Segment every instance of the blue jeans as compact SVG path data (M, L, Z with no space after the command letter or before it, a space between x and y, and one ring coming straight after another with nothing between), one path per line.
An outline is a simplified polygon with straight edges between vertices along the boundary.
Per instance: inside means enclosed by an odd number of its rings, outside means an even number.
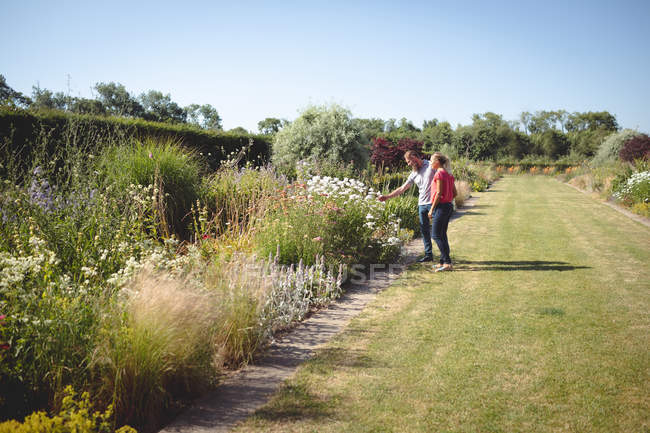
M452 203L439 203L433 211L432 220L432 236L440 251L440 264L451 264L450 251L447 235L448 224L453 211L453 207Z
M425 256L433 256L432 248L431 235L431 226L428 214L431 208L430 204L425 205L419 205L419 216L421 232L424 245Z

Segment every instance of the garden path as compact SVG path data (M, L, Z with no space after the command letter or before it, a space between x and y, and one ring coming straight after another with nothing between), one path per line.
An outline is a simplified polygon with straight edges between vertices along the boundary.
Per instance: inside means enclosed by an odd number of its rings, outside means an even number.
M422 242L420 238L411 241L404 247L398 264L387 269L376 269L369 278L351 285L340 299L326 308L317 312L287 333L278 337L259 361L249 365L228 377L215 391L198 400L169 425L162 429L159 433L208 433L227 432L238 422L246 418L266 403L271 395L279 388L283 381L292 375L300 364L311 358L317 348L327 342L344 328L352 318L359 314L370 301L396 278L406 266L414 262L422 251ZM473 197L468 200L463 208L457 211L452 219L456 219L469 212L479 198Z

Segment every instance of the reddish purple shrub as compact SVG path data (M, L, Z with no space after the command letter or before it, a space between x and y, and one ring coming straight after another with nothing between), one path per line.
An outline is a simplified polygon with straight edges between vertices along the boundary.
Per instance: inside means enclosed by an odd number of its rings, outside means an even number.
M406 166L404 159L404 154L410 150L416 151L423 158L422 149L423 143L414 139L406 138L400 139L397 145L384 138L373 138L371 161L375 166L390 169Z
M650 136L645 134L641 134L626 141L621 148L619 152L619 156L622 160L631 162L637 159L643 159L647 160L650 159Z

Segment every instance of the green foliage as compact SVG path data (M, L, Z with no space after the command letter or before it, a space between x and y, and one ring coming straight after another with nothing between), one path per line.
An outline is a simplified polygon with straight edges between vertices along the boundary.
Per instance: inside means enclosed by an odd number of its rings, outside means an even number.
M8 85L4 76L0 73L0 105L21 106L27 106L33 102L21 93L16 91Z
M189 122L189 123L200 127L207 130L223 130L221 117L219 115L217 110L209 104L197 105L199 104L191 104L185 108Z
M251 224L259 214L265 210L269 198L286 185L286 180L278 177L270 167L262 167L257 169L249 168L223 167L213 174L203 178L202 191L202 201L214 218L216 225L214 229L217 233L222 233L228 230L237 228L242 231L249 229Z
M317 255L323 256L327 265L337 268L339 264L357 264L380 263L384 260L389 260L399 253L400 238L399 225L388 215L384 211L384 204L377 200L377 193L356 180L313 177L306 184L296 183L288 186L275 201L274 209L268 213L260 225L256 236L257 248L261 255L278 254L279 263L289 264L301 261L306 264L313 264Z
M145 109L135 97L130 94L122 84L112 82L108 83L97 83L94 88L98 94L98 99L109 114L136 118L144 116Z
M404 194L386 201L385 212L386 215L394 215L396 219L400 224L400 227L410 230L414 236L418 236L420 233L418 206L418 197L413 195L406 195Z
M281 130L285 126L289 123L287 120L283 119L268 117L258 123L258 128L261 134L267 135L271 135L275 134Z
M445 149L447 153L443 152L446 155L456 152L453 152L448 151L453 147L454 138L453 140L454 133L449 122L439 122L435 119L425 123L422 133L424 144L424 151L429 152L442 151L441 149Z
M566 135L553 129L551 129L546 131L537 137L537 142L542 151L543 155L549 158L555 159L568 153L569 149L569 141Z
M650 171L645 170L634 173L624 182L618 185L614 193L614 197L629 206L638 203L650 204Z
M57 415L49 417L43 412L36 412L26 417L22 423L13 420L0 423L0 433L128 433L137 433L136 430L126 425L116 430L113 428L112 417L112 406L108 407L105 412L93 411L88 393L82 393L81 399L77 399L77 394L69 385L65 390L61 409Z
M297 119L276 134L273 146L273 162L282 169L291 170L297 161L310 158L332 162L344 161L348 162L353 161L356 167L365 167L368 157L368 150L362 137L361 129L352 120L349 111L337 105L328 106L311 106L305 109Z
M34 166L34 155L45 151L46 159L51 160L60 149L69 146L79 147L96 155L104 147L111 144L127 143L132 137L142 140L149 138L163 140L176 140L183 146L202 154L205 161L211 169L215 169L233 153L237 153L244 149L241 161L249 161L256 165L261 165L270 159L270 143L268 137L245 134L241 135L210 130L202 130L190 125L176 125L118 118L68 114L56 111L34 113L0 106L0 162L0 176L6 176L9 168L4 161L15 160L14 171L18 174Z
M105 149L99 157L98 168L103 184L113 186L116 192L126 195L131 185L143 187L154 186L153 193L156 201L154 204L164 211L165 217L161 223L166 223L173 232L185 237L190 220L188 216L200 193L202 168L196 152L180 147L177 142L169 140L162 141L147 139L141 142L135 141L128 145L112 146ZM166 227L162 227L164 231L169 232Z
M139 101L144 110L144 114L140 116L147 120L158 122L181 123L185 123L187 116L187 111L171 100L170 94L163 95L161 91L150 90L149 91L139 96Z
M641 135L637 130L625 129L624 130L610 134L605 138L599 148L597 153L593 159L595 165L609 163L618 159L618 155L625 142L634 137Z

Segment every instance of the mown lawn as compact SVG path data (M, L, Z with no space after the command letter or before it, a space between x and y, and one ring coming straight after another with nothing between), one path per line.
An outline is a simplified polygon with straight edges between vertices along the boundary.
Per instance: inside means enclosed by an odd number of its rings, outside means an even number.
M434 274L429 266L415 265L381 295L337 337L299 370L265 407L237 428L237 432L267 431L330 432L511 432L515 431L636 432L650 431L650 229L554 180L544 177L506 177L481 196L477 206L450 225L449 235L456 272Z

